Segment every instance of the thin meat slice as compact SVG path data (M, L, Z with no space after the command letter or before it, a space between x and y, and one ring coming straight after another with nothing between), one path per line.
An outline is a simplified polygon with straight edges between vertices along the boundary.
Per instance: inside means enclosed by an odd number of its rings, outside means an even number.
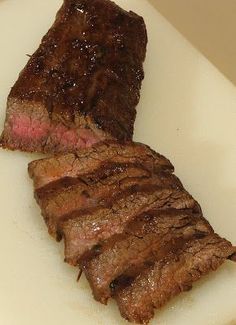
M28 168L30 177L33 179L35 189L37 189L65 177L76 178L84 174L92 173L99 168L106 167L107 163L122 164L129 164L127 163L139 164L150 171L154 171L158 169L173 171L173 166L167 158L155 152L149 147L143 144L130 142L123 144L113 141L107 141L86 149L81 149L74 153L63 155L59 155L55 157L37 160L30 163Z
M152 186L135 186L127 191L123 191L123 196L119 199L114 201L109 207L103 208L99 208L93 211L72 216L69 220L64 221L61 226L61 232L65 240L65 260L72 265L76 265L83 255L90 250L101 241L107 239L116 234L122 233L128 223L140 214L152 209L159 209L163 210L171 208L176 209L198 209L198 206L196 202L185 190L176 188L161 188L158 186Z
M131 322L147 324L154 315L154 308L160 308L168 302L169 300L183 291L186 291L192 288L192 284L206 274L217 269L224 261L236 252L236 248L232 247L231 243L215 234L211 234L201 239L197 239L189 242L181 249L175 252L171 253L164 259L155 263L156 264L142 273L128 286L119 290L116 294L116 299L122 316Z
M78 185L83 183L86 186L91 186L95 185L99 183L109 182L108 178L116 176L120 177L119 174L126 173L127 169L136 170L137 174L144 177L152 177L153 173L140 164L130 163L120 163L106 162L102 167L97 169L94 171L83 174L76 177L64 177L57 180L49 183L44 186L37 188L34 192L36 200L40 200L49 195L50 196L59 193L63 189L67 189L75 187ZM166 173L166 171L161 171L162 173Z
M74 211L83 210L87 210L90 208L101 206L105 206L118 195L127 189L135 185L151 185L167 186L179 188L182 186L178 179L173 174L162 172L150 177L150 173L138 167L131 166L125 169L121 172L107 178L98 180L94 185L89 175L87 175L87 178L83 177L80 182L69 187L58 186L53 192L46 192L44 196L42 192L38 201L49 230L49 233L56 238L60 239L58 232L58 225Z
M65 0L57 15L55 22L43 39L38 49L32 56L13 87L8 97L6 117L4 131L1 138L1 144L4 148L15 149L32 152L49 152L53 153L68 152L73 152L81 147L87 147L93 144L106 139L131 140L136 112L135 106L139 103L141 83L144 77L143 64L146 52L147 36L145 24L143 18L132 12L125 11L109 0Z
M213 231L209 224L204 219L200 213L194 213L190 210L174 210L160 211L150 211L138 217L127 226L122 234L98 245L95 250L97 256L87 259L81 263L83 269L93 291L95 299L106 304L108 299L112 294L111 288L112 282L122 275L124 275L132 269L136 272L137 269L142 269L143 265L162 258L170 251L182 244L187 240L195 236L204 235Z

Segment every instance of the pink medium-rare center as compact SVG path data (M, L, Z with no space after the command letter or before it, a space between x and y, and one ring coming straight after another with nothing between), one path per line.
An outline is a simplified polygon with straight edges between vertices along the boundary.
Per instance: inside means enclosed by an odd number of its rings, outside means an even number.
M54 124L49 121L41 121L36 119L32 119L27 115L22 114L20 115L16 113L11 115L8 121L9 132L11 136L15 143L20 142L27 142L28 143L31 139L33 142L46 143L48 141L49 135L54 144L59 144L64 147L69 148L72 150L80 147L84 148L92 145L96 143L100 140L95 134L92 130L84 128L76 129L71 129L60 123Z

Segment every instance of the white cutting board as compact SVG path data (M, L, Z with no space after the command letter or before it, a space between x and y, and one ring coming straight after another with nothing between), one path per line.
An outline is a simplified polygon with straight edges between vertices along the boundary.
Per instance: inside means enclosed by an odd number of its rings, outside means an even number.
M201 202L205 215L219 233L236 243L236 89L159 14L146 0L116 0L119 5L144 15L149 35L149 43L145 67L146 77L143 86L136 124L135 139L148 144L170 158L176 167L176 172L190 192ZM88 285L83 277L77 285L76 280L77 270L63 263L63 246L54 242L48 235L39 210L33 198L32 184L27 175L27 163L38 156L16 152L0 151L0 227L1 231L0 242L0 325L76 325L80 324L103 325L121 325L125 323L119 315L116 305L112 302L106 307L94 301ZM26 54L32 54L37 47L41 38L52 24L56 12L60 5L61 0L0 0L0 122L2 127L4 121L6 97L18 74L27 61ZM169 325L236 325L236 265L228 261L224 266L195 285L193 290L178 297L157 313L152 324Z

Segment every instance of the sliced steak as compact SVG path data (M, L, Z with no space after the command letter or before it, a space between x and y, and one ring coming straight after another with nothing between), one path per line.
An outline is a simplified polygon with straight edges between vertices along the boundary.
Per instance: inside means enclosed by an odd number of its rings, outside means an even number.
M41 191L41 199L37 199L44 217L49 229L49 233L59 240L60 238L58 231L58 224L70 215L73 211L87 210L90 208L107 205L125 190L135 185L143 186L146 185L152 186L154 185L181 188L182 186L178 179L172 174L164 172L159 173L150 178L150 173L138 167L131 166L125 169L121 172L107 178L98 180L95 174L94 176L97 180L94 184L89 174L76 184L69 187L58 186L53 192L46 192L44 196Z
M118 291L116 295L116 299L122 316L131 322L147 324L154 315L154 308L160 308L165 304L173 297L184 291L186 291L192 288L192 284L206 274L217 269L225 260L235 253L236 250L229 242L215 234L210 234L204 238L191 241L185 244L183 248L175 252L171 253L164 259L155 263L155 265L142 273L129 286Z
M8 98L5 126L1 139L1 145L6 148L28 151L49 152L55 153L62 152L71 152L81 147L86 147L105 139L131 140L136 112L135 108L139 101L141 83L144 76L143 67L143 62L145 58L147 39L146 29L143 19L135 13L123 10L109 0L64 0L64 4L58 13L54 24L43 39L39 48L32 56L13 87Z
M187 209L196 207L198 209L197 203L185 190L177 188L161 188L158 186L148 185L146 186L135 186L127 191L124 191L122 197L116 200L109 206L105 208L99 208L90 212L74 214L70 219L63 222L60 229L65 240L65 260L72 265L76 265L80 259L87 251L91 250L93 246L97 245L100 241L105 240L116 234L122 233L128 222L129 222L142 213L154 209L159 209L163 210L172 208L175 209Z
M29 173L34 182L35 190L50 183L66 177L75 178L85 174L91 173L98 169L106 168L107 163L112 164L140 164L142 167L152 171L161 169L166 170L173 171L173 166L167 158L155 152L147 146L139 143L135 143L131 142L124 144L119 143L115 141L109 141L95 145L91 148L77 150L75 154L60 155L55 157L37 160L30 163L29 166Z
M65 261L80 268L85 274L98 301L105 303L110 296L114 296L124 317L133 322L146 323L154 316L154 308L159 308L175 295L190 288L193 282L222 264L227 257L236 261L236 250L229 242L215 234L208 222L203 218L200 206L184 188L180 181L173 173L174 168L168 160L142 144L129 142L119 143L110 139L86 149L81 149L74 153L38 160L29 164L29 173L34 182L36 197L49 228L49 232L59 239L64 236L65 244Z
M127 226L122 234L100 244L95 251L99 255L86 260L81 263L83 269L93 291L95 299L106 304L107 300L111 295L111 286L112 282L132 269L142 269L144 265L153 261L164 257L169 251L192 237L206 234L213 231L210 226L199 213L193 214L191 210L173 210L161 211L157 210L155 211L150 211L138 217Z

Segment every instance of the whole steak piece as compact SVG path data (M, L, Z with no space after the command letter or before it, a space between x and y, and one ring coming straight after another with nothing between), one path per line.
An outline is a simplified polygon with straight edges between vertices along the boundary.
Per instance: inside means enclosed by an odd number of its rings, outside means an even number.
M143 62L145 58L147 41L146 27L143 18L134 13L125 11L109 0L64 0L64 4L57 14L56 20L52 27L43 39L39 48L32 56L13 87L8 98L5 126L1 139L1 147L32 152L71 152L82 147L88 147L97 142L108 139L128 140L132 139L134 121L136 114L135 108L139 101L141 83L144 76L143 69Z

